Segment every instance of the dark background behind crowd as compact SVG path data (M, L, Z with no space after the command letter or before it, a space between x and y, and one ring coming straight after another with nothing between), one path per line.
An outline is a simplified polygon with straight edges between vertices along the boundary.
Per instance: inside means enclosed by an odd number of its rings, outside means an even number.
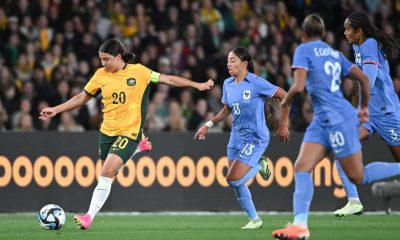
M347 15L354 11L366 11L377 27L398 38L400 31L400 0L288 0L284 1L264 0L201 0L197 1L183 0L125 0L117 1L95 0L2 0L0 4L0 130L30 131L39 130L80 131L98 129L101 122L101 99L92 99L82 108L60 114L57 118L46 121L38 121L39 112L45 107L60 104L81 91L96 69L101 66L97 51L99 45L107 38L119 38L126 47L136 54L136 61L157 72L179 75L201 83L212 77L217 83L210 92L201 93L187 89L171 88L165 85L153 85L144 132L165 131L192 131L211 118L222 108L221 95L223 80L228 77L226 66L226 58L229 51L239 45L248 48L254 60L256 73L287 91L293 81L291 67L294 50L301 41L301 23L305 15L316 12L324 18L328 29L325 40L352 60L352 49L343 36L343 23ZM291 116L291 130L304 131L314 116L309 99L299 95L292 107ZM276 130L279 117L278 102L267 102L268 125L272 131ZM357 87L351 79L344 79L342 85L344 94L353 104L357 104ZM392 77L397 95L400 90L400 65L398 59L390 61ZM211 130L217 132L230 130L231 118Z

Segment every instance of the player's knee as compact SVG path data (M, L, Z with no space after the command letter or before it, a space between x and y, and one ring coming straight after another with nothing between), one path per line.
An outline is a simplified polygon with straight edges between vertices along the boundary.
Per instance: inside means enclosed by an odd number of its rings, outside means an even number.
M240 176L237 174L233 174L232 172L228 172L227 177L226 175L226 180L228 183L232 181L236 181L240 179Z
M234 180L230 180L227 176L227 182L229 185L230 186L234 187L239 186L243 184L243 180L242 179Z
M105 168L103 167L101 172L101 176L109 178L113 178L115 176L115 172L114 170L109 168Z
M296 161L294 165L294 171L297 172L309 172L311 171L307 168L306 167L308 166L301 161Z
M352 182L357 185L362 185L363 179L363 175L355 175L351 176L348 176L351 182Z

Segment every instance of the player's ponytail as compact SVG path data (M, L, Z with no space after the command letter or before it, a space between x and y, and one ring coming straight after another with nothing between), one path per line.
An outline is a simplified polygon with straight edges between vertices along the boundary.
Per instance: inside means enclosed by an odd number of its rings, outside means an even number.
M125 63L133 63L134 58L135 60L136 55L132 53L128 52L130 53L123 53L122 55L122 59L123 59Z
M236 47L232 52L242 61L247 61L247 69L248 71L253 73L254 71L254 66L251 55L249 53L247 49L243 47Z
M125 52L125 50L122 44L119 40L115 39L109 39L105 41L104 41L102 45L99 48L99 52L102 52L107 53L111 55L116 56L120 53L121 57L125 63L129 63L133 62L134 58L135 58L135 54L129 52Z
M375 39L378 43L380 50L385 54L387 58L396 58L399 54L399 50L400 46L398 41L390 35L383 31L377 28L373 25L365 14L360 12L355 12L350 14L347 18L349 22L351 27L356 30L361 28L366 36L366 39L370 37Z

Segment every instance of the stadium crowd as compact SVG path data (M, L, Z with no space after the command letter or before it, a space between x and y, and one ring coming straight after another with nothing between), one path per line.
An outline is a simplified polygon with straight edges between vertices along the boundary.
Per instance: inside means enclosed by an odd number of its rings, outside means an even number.
M145 131L193 131L210 119L222 108L221 95L223 80L227 77L226 58L229 51L239 45L248 48L254 60L255 72L287 91L293 81L291 67L293 52L301 41L301 23L305 15L315 12L323 17L327 25L326 41L352 59L352 49L343 36L343 23L347 15L354 11L365 11L377 26L397 38L400 31L400 0L285 0L192 0L122 0L118 1L94 0L5 0L0 2L0 130L30 131L39 130L82 131L98 128L101 121L101 103L99 98L94 98L80 109L62 113L58 118L42 121L38 119L39 112L45 107L60 104L81 91L96 69L101 65L97 51L101 42L108 38L118 38L137 55L135 61L161 73L179 75L198 82L203 82L210 78L215 79L216 86L208 92L198 92L187 89L177 89L162 85L155 85L151 91ZM292 107L291 116L291 130L304 131L313 117L310 100L305 97L298 97ZM272 132L277 129L279 113L276 102L267 102L268 124ZM342 85L344 94L349 101L357 105L357 87L351 79L344 79ZM396 93L400 93L400 59L393 59L390 66ZM211 129L218 132L230 130L231 119Z

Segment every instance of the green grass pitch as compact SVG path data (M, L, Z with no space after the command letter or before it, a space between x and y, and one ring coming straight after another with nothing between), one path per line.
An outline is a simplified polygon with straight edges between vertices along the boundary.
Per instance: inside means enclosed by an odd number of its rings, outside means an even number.
M156 214L134 215L100 215L96 217L94 225L87 231L78 230L72 220L73 214L68 212L66 224L60 231L43 230L37 222L35 214L4 214L0 215L0 240L44 240L67 239L121 240L123 239L144 240L158 239L165 240L237 240L262 240L273 239L270 234L274 229L282 227L292 219L291 214L261 215L264 222L263 228L255 230L243 230L239 229L247 222L245 215L160 215ZM400 215L371 215L367 214L362 216L352 216L342 219L338 219L329 214L319 215L311 215L308 220L311 233L311 240L330 240L347 239L351 240L358 239L366 240L387 239L400 239Z

